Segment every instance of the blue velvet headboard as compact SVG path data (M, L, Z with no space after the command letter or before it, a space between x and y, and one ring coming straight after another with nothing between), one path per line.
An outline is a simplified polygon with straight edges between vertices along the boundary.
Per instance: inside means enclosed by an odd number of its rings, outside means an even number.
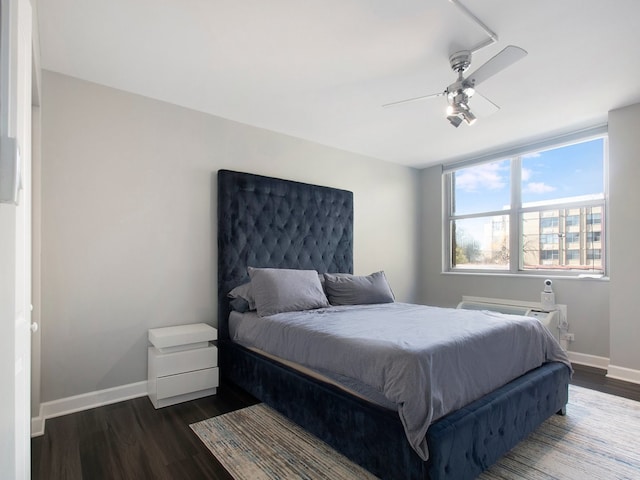
M218 322L219 336L224 339L228 337L227 323L229 311L228 292L237 285L248 281L247 266L305 269L314 269L320 272L342 272L353 273L353 193L348 191L286 180L227 170L218 170Z

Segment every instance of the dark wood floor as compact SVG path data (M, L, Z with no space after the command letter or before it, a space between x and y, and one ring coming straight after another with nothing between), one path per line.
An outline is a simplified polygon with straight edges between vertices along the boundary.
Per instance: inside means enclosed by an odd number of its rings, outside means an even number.
M73 479L95 480L106 479L113 480L175 479L196 480L200 479L233 480L190 429L189 424L196 422L256 403L255 399L233 385L221 384L216 395L156 410L147 397L143 397L47 420L44 435L32 439L32 479L52 480Z
M32 480L82 479L86 480L115 479L121 480L168 479L196 479L233 480L190 429L189 424L256 403L255 399L233 386L222 383L217 395L161 409L155 410L147 397L140 398L47 420L45 435L32 439ZM640 385L605 378L603 370L576 365L573 384L640 401Z
M575 385L584 387L622 397L638 401L640 401L640 385L636 384L608 378L605 376L606 371L601 369L573 364L574 374L571 383Z

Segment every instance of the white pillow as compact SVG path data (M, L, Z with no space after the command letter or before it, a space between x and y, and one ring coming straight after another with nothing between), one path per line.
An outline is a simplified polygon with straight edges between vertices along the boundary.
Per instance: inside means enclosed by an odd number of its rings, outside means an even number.
M255 302L258 315L262 317L282 312L306 310L331 306L323 290L318 274L315 270L305 270L262 268L249 267L248 271L251 279L251 289Z

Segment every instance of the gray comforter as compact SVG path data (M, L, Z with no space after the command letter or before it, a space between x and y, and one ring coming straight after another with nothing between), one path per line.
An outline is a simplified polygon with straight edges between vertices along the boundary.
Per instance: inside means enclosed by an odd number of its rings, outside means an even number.
M247 346L254 347L313 369L331 371L368 384L396 405L410 444L425 461L428 457L425 433L433 421L458 409L546 362L559 361L571 366L567 356L549 330L534 318L501 314L485 311L458 310L399 303L335 307L307 311L283 313L261 318L247 313L241 322L233 323L232 340Z

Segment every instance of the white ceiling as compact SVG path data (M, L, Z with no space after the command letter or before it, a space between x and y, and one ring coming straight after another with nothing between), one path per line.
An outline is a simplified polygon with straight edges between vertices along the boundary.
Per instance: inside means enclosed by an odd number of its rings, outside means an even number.
M488 37L449 0L38 0L42 68L241 122L400 164L419 167L459 159L605 123L609 110L640 102L640 0L460 0L499 37L499 42L475 53L470 72L511 43L525 49L529 55L481 85L477 90L502 108L471 126L452 127L445 119L446 98L441 97L384 109L381 104L441 91L456 78L447 61L451 52L473 47Z

